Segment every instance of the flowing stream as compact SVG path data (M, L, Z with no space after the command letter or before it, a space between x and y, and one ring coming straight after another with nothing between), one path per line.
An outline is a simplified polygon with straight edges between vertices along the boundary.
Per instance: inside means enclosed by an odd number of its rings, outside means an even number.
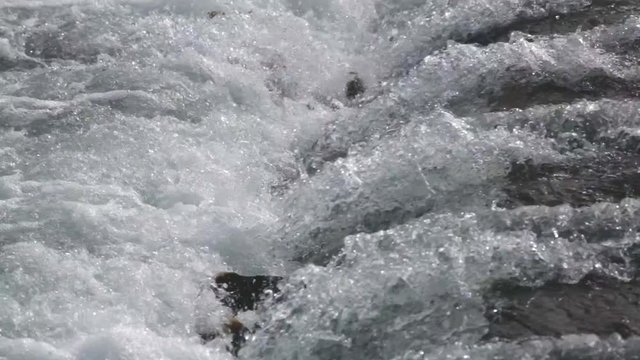
M283 299L247 316L261 324L238 355L247 359L600 359L629 358L640 352L640 339L575 334L557 338L535 337L519 341L487 341L486 291L495 281L509 280L523 286L539 286L551 280L572 284L594 271L626 281L637 270L627 250L640 243L639 154L640 145L640 4L629 0L0 0L0 359L32 360L233 359L224 337L204 344L197 333L224 322L224 310L207 289L210 277L218 271L286 276ZM367 89L353 99L345 96L345 85L357 76ZM543 185L528 179L552 171ZM530 171L539 164L558 164Z

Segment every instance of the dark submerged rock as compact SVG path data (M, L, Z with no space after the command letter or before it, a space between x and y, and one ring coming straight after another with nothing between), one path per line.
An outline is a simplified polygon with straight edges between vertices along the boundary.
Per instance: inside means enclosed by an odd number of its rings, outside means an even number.
M262 302L270 295L279 293L278 283L284 279L279 276L244 276L231 272L224 272L216 274L214 281L210 288L223 305L229 308L235 315L243 311L256 310ZM203 333L199 334L203 342L207 342L212 340L223 334L231 335L231 345L226 348L236 357L239 351L246 341L249 334L253 333L256 329L251 329L234 317L225 322L224 328L219 331Z
M618 202L627 197L640 197L640 155L611 152L600 155L594 158L588 157L570 163L546 164L536 164L529 160L522 163L513 163L507 177L508 183L503 187L508 198L500 204L508 208L513 208L524 205L538 205L555 206L563 204L568 204L574 207L588 206L598 202Z
M549 336L558 337L570 334L594 334L605 337L617 333L624 338L640 334L640 281L636 280L625 282L612 278L593 274L589 274L576 284L553 282L537 288L526 287L506 283L496 284L485 297L487 304L486 318L490 321L489 331L485 336L485 340L497 338L512 340L535 336Z
M236 314L241 311L256 310L258 306L268 295L268 293L274 294L279 293L278 283L284 279L278 276L244 276L231 272L224 272L216 275L214 279L214 284L211 285L211 289L219 300Z
M235 318L232 318L225 324L222 332L225 334L230 334L232 338L230 346L227 346L227 350L237 357L239 351L246 342L247 336L253 332L248 328L241 322ZM213 340L222 334L218 332L211 333L206 333L200 334L202 341L206 343Z
M346 83L345 94L347 98L351 100L356 98L359 95L364 93L366 89L364 83L361 78L354 74L354 77Z

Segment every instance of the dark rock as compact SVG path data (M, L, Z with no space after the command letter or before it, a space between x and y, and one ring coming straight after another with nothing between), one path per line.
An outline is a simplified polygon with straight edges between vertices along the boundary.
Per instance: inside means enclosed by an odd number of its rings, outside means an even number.
M566 204L576 207L588 206L598 202L618 202L627 197L640 197L640 157L634 154L612 153L602 154L595 158L588 157L570 163L548 164L536 164L529 160L522 163L513 163L507 177L508 184L504 186L504 190L509 198L500 204L508 209L523 205L539 205L554 206Z
M244 276L231 272L223 272L217 274L214 278L214 283L210 287L222 304L231 309L235 316L241 311L256 310L261 302L267 298L271 294L275 294L279 293L278 283L284 279L278 276ZM255 328L251 329L234 317L225 322L224 328L220 331L208 332L199 334L203 342L208 342L224 334L231 335L231 345L226 348L236 357L239 351L246 341L248 335L254 332Z
M499 338L512 340L535 336L549 336L558 337L569 334L594 334L605 337L617 333L624 338L634 335L640 335L640 281L636 280L625 282L613 278L590 274L576 284L553 282L537 288L519 286L506 283L496 284L486 296L487 308L485 315L491 324L485 339Z
M243 323L234 318L226 324L226 330L232 335L231 346L227 348L234 356L237 356L240 349L246 343L247 337L252 331L247 328Z
M366 89L364 83L361 78L354 74L354 78L348 81L346 85L345 94L348 100L349 99L354 99L359 95L364 93Z
M269 293L274 294L279 293L278 283L284 279L278 276L244 276L231 272L224 272L216 275L214 279L215 283L211 285L211 289L219 300L236 314L240 311L254 310L258 308L259 303L265 299Z
M231 318L225 325L224 323L223 334L231 335L231 342L230 346L227 346L227 350L237 357L239 351L246 341L248 335L253 332L248 328L241 322L235 318ZM205 333L199 334L203 342L208 342L213 340L222 334L218 332L212 332L210 333Z
M212 19L219 15L222 16L226 15L225 12L221 11L209 11L207 14L210 19Z

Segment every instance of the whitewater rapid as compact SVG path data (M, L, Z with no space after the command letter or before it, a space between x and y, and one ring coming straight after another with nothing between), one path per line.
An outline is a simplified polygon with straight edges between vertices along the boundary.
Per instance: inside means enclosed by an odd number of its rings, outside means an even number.
M640 11L632 2L575 0L246 0L227 2L212 0L4 0L0 2L0 359L112 360L147 359L232 359L223 338L204 344L197 331L220 325L225 312L207 291L211 276L219 271L286 276L285 299L254 316L262 325L240 352L240 358L291 359L427 359L561 358L560 354L633 354L640 346L639 340L576 335L556 339L536 338L523 342L483 342L488 325L482 293L493 280L514 279L524 285L540 285L549 280L576 281L593 269L627 280L631 265L607 260L605 254L637 244L640 201L632 198L580 207L542 205L503 207L511 163L572 161L599 154L601 138L615 137L620 130L635 136L640 131L638 50ZM582 13L591 6L610 15L592 26L536 25L535 21ZM368 89L358 99L346 99L344 86L357 73Z

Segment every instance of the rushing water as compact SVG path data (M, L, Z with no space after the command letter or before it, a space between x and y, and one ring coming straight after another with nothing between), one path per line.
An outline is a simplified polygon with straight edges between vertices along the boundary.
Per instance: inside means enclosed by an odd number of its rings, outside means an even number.
M639 69L640 8L631 0L212 0L0 0L0 359L231 359L222 338L203 345L197 331L223 322L224 311L205 289L211 275L219 271L287 276L284 299L253 315L262 326L239 354L245 358L288 359L384 359L581 358L609 353L622 358L640 350L639 340L578 335L513 342L483 341L488 326L482 294L493 281L512 278L523 285L539 285L552 278L574 283L592 269L624 279L631 271L628 261L609 261L604 255L639 243L640 200L630 198L588 203L583 207L514 204L505 188L512 163L565 163L596 156L612 146L622 130L627 138L640 135ZM368 89L354 100L344 97L345 83L354 77L356 71Z

